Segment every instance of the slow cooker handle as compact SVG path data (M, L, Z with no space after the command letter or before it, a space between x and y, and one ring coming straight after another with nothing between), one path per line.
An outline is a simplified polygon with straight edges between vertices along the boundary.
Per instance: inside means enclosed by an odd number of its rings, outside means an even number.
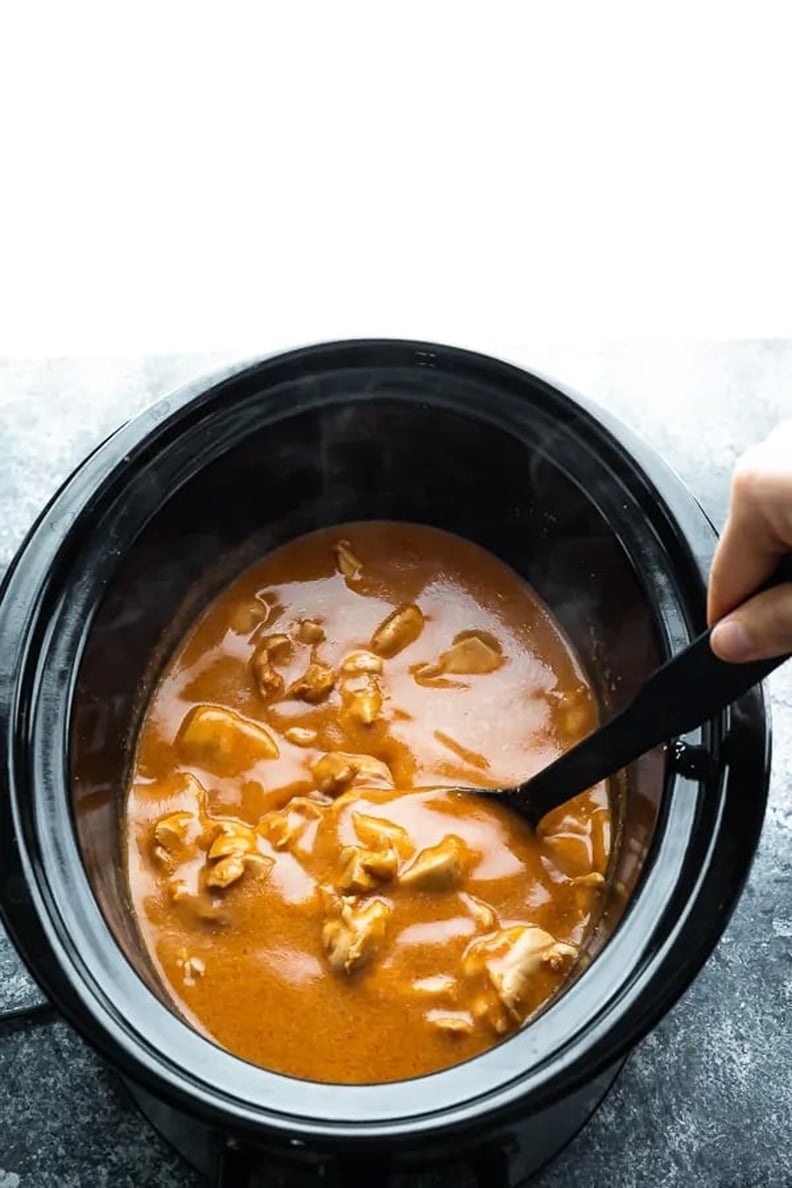
M285 1182L295 1188L310 1188L315 1184L324 1188L369 1188L376 1184L378 1188L388 1188L391 1178L382 1156L359 1157L342 1156L315 1167L275 1164L285 1175ZM263 1184L270 1182L267 1166L272 1160L267 1155L234 1140L228 1140L219 1149L214 1188L262 1188ZM500 1188L500 1182L492 1183L492 1188Z
M382 1157L373 1156L366 1158L341 1156L330 1164L314 1171L303 1169L294 1172L294 1184L306 1188L315 1182L323 1188L379 1188L387 1188L392 1178ZM227 1142L220 1148L217 1173L215 1181L216 1188L256 1188L261 1182L262 1157L251 1149L236 1142ZM473 1174L477 1188L510 1188L510 1162L507 1153L500 1147L485 1147L470 1160L468 1166Z

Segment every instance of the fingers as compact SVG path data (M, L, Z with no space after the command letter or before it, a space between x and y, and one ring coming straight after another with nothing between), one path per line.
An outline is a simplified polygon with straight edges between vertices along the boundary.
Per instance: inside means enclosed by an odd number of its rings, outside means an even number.
M715 626L711 635L711 646L716 655L725 661L738 662L776 657L792 651L792 583L787 583L773 588L749 600Z
M740 605L771 573L782 555L792 550L792 422L784 422L775 429L766 440L746 453L735 470L732 486L729 517L713 561L709 584L707 614L709 623L713 624Z
M714 556L709 578L707 608L707 622L711 626L744 602L773 571L781 554L786 551L781 547L761 516L751 514L750 509L742 505L736 493L731 511Z

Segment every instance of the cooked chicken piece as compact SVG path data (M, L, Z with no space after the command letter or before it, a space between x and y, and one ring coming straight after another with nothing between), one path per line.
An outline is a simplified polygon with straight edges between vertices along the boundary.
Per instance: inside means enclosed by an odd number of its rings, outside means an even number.
M343 661L341 667L342 672L349 675L366 674L380 674L383 669L383 662L379 656L368 650L358 650L350 653Z
M232 612L229 620L229 624L233 632L242 635L248 635L267 621L271 608L265 603L254 599L248 602L241 602Z
M492 672L501 667L504 661L501 646L493 636L483 632L461 632L455 637L451 648L442 655L443 672L454 674L483 674Z
M448 890L458 885L464 875L469 859L469 852L463 841L454 835L448 835L437 845L420 851L408 868L400 873L399 882L403 885L412 887L416 889L436 892Z
M497 640L487 632L473 631L464 631L456 635L451 647L442 653L437 661L417 666L412 673L419 684L443 684L442 677L449 675L478 675L492 672L501 667L504 662L501 646Z
M208 871L206 877L206 885L210 887L226 888L236 881L244 874L245 868L244 856L237 854L232 854L218 860Z
M367 687L350 692L345 692L343 715L360 724L368 726L373 724L380 716L383 701L382 694L374 678L370 678Z
M543 836L540 829L539 835L542 845L552 865L563 878L561 880L583 876L590 872L594 861L591 843L588 836L584 833L561 832Z
M465 893L461 897L469 909L474 920L478 926L486 932L492 931L498 927L498 918L494 909L484 901L469 893Z
M595 722L591 705L579 704L569 707L562 712L560 723L560 732L564 735L574 738L583 737L593 729Z
M159 820L176 812L184 812L194 819L195 824L191 827L190 832L197 831L207 809L207 795L206 790L196 777L188 772L176 770L169 775L151 782L136 785L133 790L135 796L141 800L146 809L146 821L153 827L155 823L149 813L158 813Z
M271 858L251 853L245 854L232 854L226 857L222 857L211 865L206 874L206 887L224 889L239 880L249 866L259 869L262 874L268 872L274 864Z
M471 1006L471 1012L476 1022L486 1022L497 1035L504 1035L514 1027L514 1022L499 1000L482 995L474 1000Z
M260 760L278 758L279 750L273 737L265 727L231 710L207 705L197 707L190 711L182 724L176 740L180 751L187 759L198 763L219 775L236 776Z
M256 843L254 831L248 826L235 822L222 822L221 829L208 850L209 861L234 855L241 855L256 852Z
M204 891L191 887L187 880L177 877L169 880L167 885L170 898L174 904L191 916L190 925L194 926L196 920L202 925L223 926L227 924L228 920L222 907L209 895Z
M292 650L292 642L286 635L279 633L261 638L251 660L251 668L257 688L262 698L267 699L282 693L284 686L283 676L274 668L274 663L288 660Z
M360 786L373 787L393 787L393 777L387 764L370 755L361 754L350 757L354 759L357 771L353 782Z
M284 731L284 737L294 745L305 747L310 747L316 742L317 734L316 730L300 727L291 727Z
M385 764L371 756L336 752L331 752L324 755L313 764L311 769L320 791L332 796L354 782L366 786L392 786L392 777L389 769Z
M288 635L282 632L278 632L261 638L257 643L257 649L266 648L274 662L285 663L291 658L293 651L293 644Z
M384 942L388 921L393 909L381 900L373 900L359 906L354 899L346 897L340 901L340 910L338 916L327 921L323 927L322 940L328 956L330 966L333 971L350 973L371 960Z
M430 1025L434 1029L454 1037L472 1034L474 1027L474 1020L468 1012L464 1011L449 1012L438 1010L428 1010L426 1018Z
M185 841L190 824L195 820L194 814L187 811L176 811L160 819L156 824L154 830L155 837L158 843L166 848L170 846L177 846Z
M327 920L339 918L344 902L353 904L357 901L351 896L346 900L342 898L334 887L328 884L318 884L317 891L323 913Z
M593 871L587 874L575 877L573 881L576 885L583 886L600 887L604 885L605 879L601 873Z
M352 550L350 543L345 540L337 542L335 548L338 571L342 574L348 583L355 583L359 578L362 571L362 563Z
M492 938L474 942L469 946L465 956L465 967L470 973L483 968L501 1003L516 1022L523 1022L524 1003L532 978L545 967L555 971L570 963L577 955L577 949L558 941L549 933L538 927L519 925L503 929Z
M371 891L379 884L388 882L395 877L398 869L398 857L396 851L391 847L385 850L369 850L356 846L345 846L340 854L342 869L339 886L345 894Z
M407 604L396 609L381 623L372 636L372 650L384 658L391 658L402 651L417 639L423 630L425 620L421 610L414 604Z
M176 964L182 969L185 985L190 986L195 985L198 978L204 975L206 967L202 959L194 956L187 956L186 951L182 950L179 957L176 960Z
M586 686L581 684L573 691L553 691L550 696L555 709L554 714L560 733L574 738L582 736L589 732L595 724L595 715L590 693Z
M267 836L274 847L279 850L288 848L300 838L310 820L320 818L322 811L321 806L315 802L303 797L294 797L283 809L267 813L259 823L258 829Z
M153 832L154 840L153 853L160 862L167 866L187 856L190 834L195 833L200 827L195 814L187 811L176 811L163 817L155 824Z
M402 858L409 858L414 852L414 847L405 829L399 825L386 819L371 816L357 812L352 812L352 820L355 831L362 844L370 849L383 850L394 848Z
M284 690L284 678L272 665L269 653L256 651L251 661L251 669L256 687L261 697L266 700L279 696Z
M298 637L301 642L314 647L324 642L326 635L321 623L316 620L310 619L305 619L300 622L298 629Z
M313 764L311 769L317 784L318 789L325 794L331 795L339 791L352 782L358 771L356 756L352 756L342 752L331 752L324 755Z
M453 1006L458 1000L459 994L459 986L456 980L449 975L437 974L417 979L409 985L409 993L411 997L427 997L436 1001L441 1000Z
M308 667L304 675L296 680L289 688L288 695L293 698L306 701L311 704L317 704L326 699L333 688L335 683L335 674L329 666L319 663L312 663Z

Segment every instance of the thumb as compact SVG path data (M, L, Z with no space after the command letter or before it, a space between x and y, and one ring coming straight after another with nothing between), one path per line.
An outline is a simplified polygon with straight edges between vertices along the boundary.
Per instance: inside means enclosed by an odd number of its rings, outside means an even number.
M733 662L742 662L776 657L792 651L792 583L785 583L764 592L750 599L716 625L711 633L711 646L714 653L722 660Z

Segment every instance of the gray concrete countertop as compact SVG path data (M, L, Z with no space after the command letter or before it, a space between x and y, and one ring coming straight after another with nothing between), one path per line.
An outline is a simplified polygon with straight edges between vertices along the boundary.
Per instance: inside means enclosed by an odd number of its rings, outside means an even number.
M536 1182L539 1188L652 1186L656 1188L778 1188L792 1184L792 912L792 670L772 678L775 742L771 800L762 842L747 890L720 946L687 995L633 1055L616 1088L587 1129ZM502 354L569 384L625 420L666 457L720 526L725 514L730 471L739 453L792 411L792 342L548 348L540 354L505 348ZM196 1178L141 1119L118 1081L64 1023L43 1014L31 1020L0 1023L0 1188L91 1188L158 1185L164 1188L196 1186ZM7 565L38 510L84 454L118 424L178 384L229 360L225 356L193 356L161 358L0 362L0 572ZM0 933L0 1008L30 1004L38 996L7 940Z

